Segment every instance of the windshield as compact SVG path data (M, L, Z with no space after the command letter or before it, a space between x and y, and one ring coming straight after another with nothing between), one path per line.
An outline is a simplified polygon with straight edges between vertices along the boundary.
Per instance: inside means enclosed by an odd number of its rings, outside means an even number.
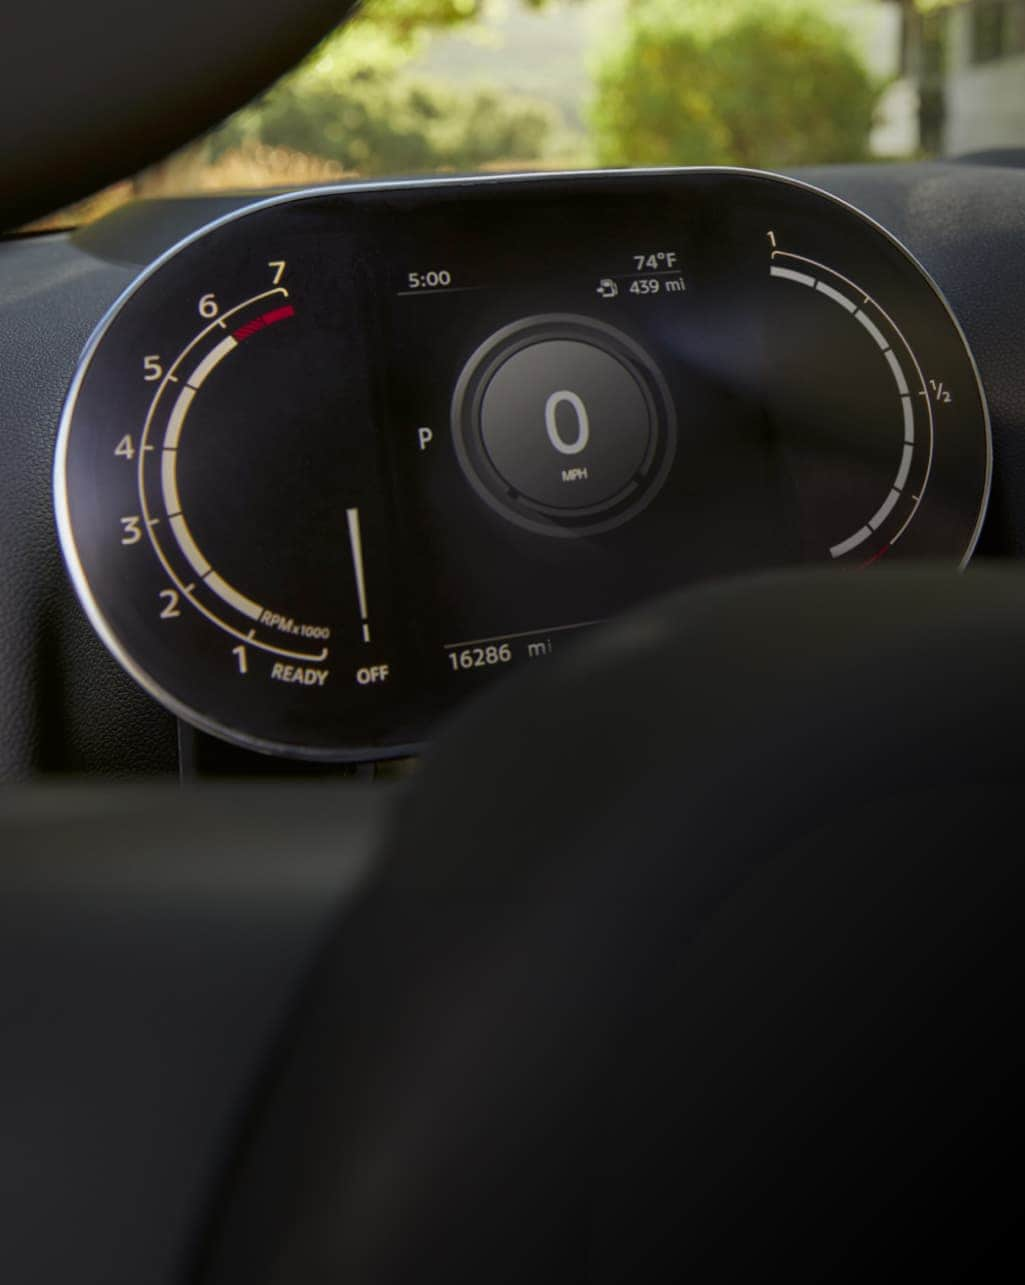
M773 169L820 163L909 160L1025 146L1025 0L548 0L367 0L358 16L327 37L300 66L209 134L139 175L37 225L53 227L85 222L137 197L263 190L365 177L621 166L730 164Z

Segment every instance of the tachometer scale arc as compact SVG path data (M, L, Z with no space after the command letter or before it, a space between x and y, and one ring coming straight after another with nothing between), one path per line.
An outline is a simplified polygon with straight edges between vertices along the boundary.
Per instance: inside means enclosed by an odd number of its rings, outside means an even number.
M246 299L224 312L196 334L168 367L150 404L141 434L137 470L137 485L144 528L157 558L182 597L213 624L242 643L291 660L321 663L330 655L327 647L316 653L294 651L264 641L257 636L253 627L244 632L230 624L196 598L194 584L186 584L174 569L161 544L155 529L161 519L154 517L146 494L145 463L147 453L162 449L161 483L168 523L183 555L197 573L221 598L250 619L259 620L263 610L220 577L200 552L189 532L183 515L170 509L169 495L177 500L177 483L173 466L165 466L169 451L177 454L177 442L194 394L221 359L238 346L238 340L230 334L208 354L186 381L170 414L161 448L150 441L158 407L169 386L181 383L177 373L191 353L216 329L227 330L226 320L274 296L289 299L289 292L283 287L277 287Z
M917 394L923 398L928 432L926 465L923 480L917 495L913 495L911 511L896 533L886 542L889 549L899 541L914 519L925 497L932 471L935 437L934 415L927 382L915 352L901 329L887 311L867 292L855 282L830 266L796 253L774 249L770 257L773 262L779 259L791 260L829 275L845 285L859 297L861 303L856 303L840 292L831 290L819 278L787 269L771 268L772 275L788 277L832 298L850 311L873 337L893 371L904 408L905 426L905 446L914 445L914 413L911 409L911 428L908 427L908 409L912 399L902 389L903 372L885 339L861 310L867 305L875 310L901 342L915 371L920 386ZM895 484L881 508L854 537L832 548L830 552L833 558L842 557L881 527L904 492L911 460L903 457Z

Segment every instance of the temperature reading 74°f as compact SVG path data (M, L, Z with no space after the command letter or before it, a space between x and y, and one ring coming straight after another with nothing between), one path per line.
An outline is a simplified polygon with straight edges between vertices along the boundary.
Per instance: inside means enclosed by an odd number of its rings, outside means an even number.
M679 265L679 255L672 251L659 251L633 255L635 267L637 272L668 270L676 269Z

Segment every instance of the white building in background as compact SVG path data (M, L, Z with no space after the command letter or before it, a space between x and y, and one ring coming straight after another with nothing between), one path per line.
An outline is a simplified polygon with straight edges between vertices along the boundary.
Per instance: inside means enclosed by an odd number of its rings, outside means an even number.
M886 83L871 141L873 153L881 157L911 157L922 153L951 156L1002 148L1025 149L1025 0L957 0L921 15L912 0L836 0L825 7L832 17L852 33L871 72Z
M934 83L939 92L938 150L953 155L997 148L1017 147L1025 150L1025 0L973 0L933 15L941 29L932 35L938 43L939 66L933 68Z
M874 155L886 158L898 158L912 156L919 150L918 107L919 100L916 84L906 75L904 31L905 17L900 5L873 0L835 0L835 3L822 6L837 23L850 31L870 72L886 86L880 102L870 144Z
M956 0L921 14L912 0L834 0L824 6L829 15L852 33L871 72L886 83L870 145L876 156L895 158L929 154L952 156L1003 148L1025 149L1025 0Z

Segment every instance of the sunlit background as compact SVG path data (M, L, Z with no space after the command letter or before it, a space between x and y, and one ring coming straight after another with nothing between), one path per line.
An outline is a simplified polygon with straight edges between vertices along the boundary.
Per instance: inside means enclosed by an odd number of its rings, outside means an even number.
M359 16L330 35L298 68L207 136L137 176L43 222L48 227L88 221L136 197L275 188L365 176L635 165L732 164L777 169L813 163L902 160L1025 146L1025 0L366 0Z

